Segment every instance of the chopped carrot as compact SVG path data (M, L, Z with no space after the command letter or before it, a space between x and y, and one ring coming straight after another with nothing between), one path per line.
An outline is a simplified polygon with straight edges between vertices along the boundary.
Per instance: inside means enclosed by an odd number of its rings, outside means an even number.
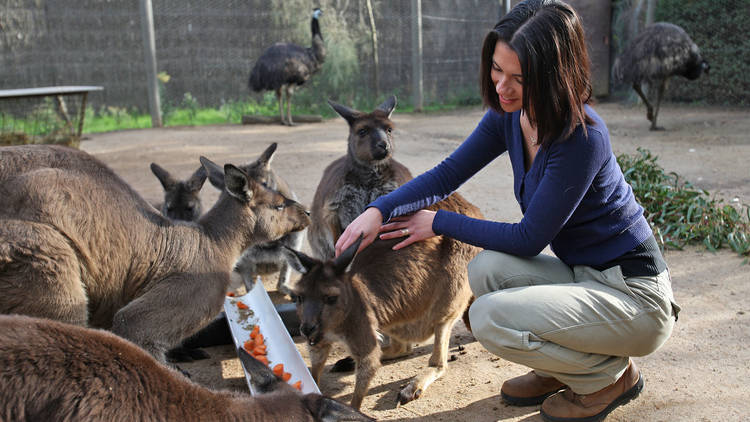
M248 340L244 342L243 347L248 353L252 353L252 351L255 347L255 345L253 341L252 340Z
M292 386L297 389L301 391L301 380L300 380L296 382L292 385Z
M230 297L234 297L235 295L235 293L233 292L227 292L226 296Z
M257 345L263 345L264 343L264 338L262 334L260 333L258 333L255 338L255 341Z
M256 337L259 333L259 325L255 325L253 329L250 334L250 337L254 339L256 338Z
M288 382L291 378L291 373L285 372L281 375L282 380L286 382Z
M261 347L257 346L253 349L251 354L255 356L260 355L266 355L267 353L265 347Z
M249 309L249 307L247 305L240 301L237 302L237 307L240 309Z
M269 363L268 359L263 355L256 355L253 357L266 365L270 364Z
M278 363L280 364L276 364L272 369L273 373L278 377L280 377L283 375L284 371L284 367L283 363Z

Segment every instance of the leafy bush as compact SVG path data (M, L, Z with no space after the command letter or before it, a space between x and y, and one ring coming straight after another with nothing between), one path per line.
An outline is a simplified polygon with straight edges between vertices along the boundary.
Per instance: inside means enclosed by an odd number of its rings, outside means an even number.
M638 201L644 208L645 217L649 222L660 245L664 247L679 249L690 243L702 242L708 250L713 251L727 246L739 254L746 256L750 255L750 207L746 205L734 206L724 203L722 199L711 198L707 191L695 189L688 181L682 181L676 173L666 173L656 162L657 158L648 151L639 147L637 155L620 154L617 159L626 179L631 186Z

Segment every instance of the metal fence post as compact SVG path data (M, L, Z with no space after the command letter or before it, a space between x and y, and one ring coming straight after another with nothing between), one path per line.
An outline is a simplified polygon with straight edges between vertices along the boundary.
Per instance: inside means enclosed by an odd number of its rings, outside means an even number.
M422 49L423 45L422 38L422 19L421 0L411 0L412 28L412 92L413 102L415 111L422 111L423 107L423 72Z
M162 123L157 76L156 54L152 4L151 0L140 0L140 9L142 28L142 33L147 81L150 113L153 127L161 127Z

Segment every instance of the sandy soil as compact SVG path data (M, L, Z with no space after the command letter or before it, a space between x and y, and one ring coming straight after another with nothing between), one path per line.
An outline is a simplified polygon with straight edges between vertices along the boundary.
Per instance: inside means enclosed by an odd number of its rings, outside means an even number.
M750 267L727 249L713 255L697 246L684 251L667 251L666 256L672 272L675 297L683 309L671 339L658 351L649 356L635 359L642 370L647 384L640 398L610 414L609 421L649 420L732 421L747 420L750 409L747 378L750 349L746 344L750 337ZM128 131L91 135L81 147L108 163L149 201L159 202L162 188L147 166L154 160L180 177L187 177L198 165L199 154L218 162L242 163L256 158L272 141L280 144L272 165L290 184L304 204L309 205L325 165L346 152L347 127L342 118L290 128L278 126L222 126ZM608 121L615 153L634 153L637 147L645 147L657 155L661 166L726 199L750 204L750 119L747 109L664 105L659 117L666 131L649 132L644 109L603 102L595 108ZM539 421L538 407L516 408L503 405L498 394L503 380L526 372L525 368L493 356L482 348L460 322L453 329L450 352L455 358L444 377L434 383L419 400L396 408L397 390L426 365L432 344L419 346L413 356L385 364L374 380L362 410L378 419L396 421ZM417 174L435 165L465 138L483 114L478 108L437 114L395 114L396 158ZM508 160L502 156L464 185L459 191L482 210L488 219L517 222L521 215L512 193L512 175ZM248 391L232 346L209 347L212 359L184 365L195 381L212 387ZM354 375L325 373L320 386L323 392L346 402L351 398ZM207 208L218 194L208 183L202 193ZM344 355L343 349L337 349L329 363ZM306 351L299 337L296 341L306 359Z

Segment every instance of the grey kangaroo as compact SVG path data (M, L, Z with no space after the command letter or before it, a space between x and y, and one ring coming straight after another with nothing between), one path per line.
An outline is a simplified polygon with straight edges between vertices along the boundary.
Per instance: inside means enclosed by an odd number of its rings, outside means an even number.
M230 421L371 421L374 420L332 399L316 394L302 394L275 376L270 369L240 348L238 352L241 362L250 375L255 390L260 393L254 397L236 392L210 390L192 382L176 371L162 365L151 356L130 342L103 330L90 329L48 320L15 315L0 315L0 421L21 421L182 421L213 420Z
M385 241L377 240L353 258L362 238L335 259L321 261L296 251L289 257L293 267L304 274L291 288L301 322L300 331L308 340L313 377L318 382L333 342L340 340L346 345L356 364L356 380L351 405L358 410L382 359L390 359L408 355L414 343L425 341L434 335L433 351L427 368L410 381L399 393L399 402L403 404L419 397L433 381L440 377L446 371L450 333L456 320L466 309L472 294L468 283L467 264L479 252L479 248L442 236L436 236L397 251L391 249L400 239ZM443 209L482 219L482 213L459 194L455 193L428 208L434 210ZM391 343L381 348L378 343L378 332L389 335Z
M204 167L200 166L187 180L179 180L174 178L171 173L156 163L151 163L150 168L161 184L164 190L164 201L156 207L165 216L173 220L196 221L202 213L202 203L200 197L200 191L206 180L207 174Z
M170 220L161 215L103 163L82 151L63 147L37 146L0 147L0 195L6 203L0 211L0 313L15 313L49 318L83 326L106 328L144 348L163 362L164 352L208 324L221 310L229 283L232 266L243 250L254 244L278 239L290 232L302 230L309 224L309 217L303 206L264 186L247 175L243 169L230 164L221 167L201 156L201 162L212 184L223 191L214 206L195 223Z

